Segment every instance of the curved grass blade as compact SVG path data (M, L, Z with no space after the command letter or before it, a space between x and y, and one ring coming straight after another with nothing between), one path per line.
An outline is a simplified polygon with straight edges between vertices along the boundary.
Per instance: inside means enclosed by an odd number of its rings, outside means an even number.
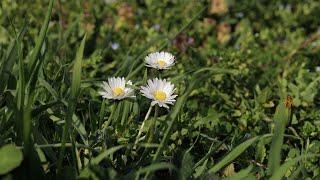
M168 169L177 170L177 168L173 165L169 163L161 162L159 163L154 163L150 165L140 169L136 172L136 175L135 180L139 180L140 175L146 173L152 172L163 169Z
M208 173L212 173L213 174L217 172L222 168L227 165L232 161L238 157L241 154L250 146L259 139L259 136L252 138L242 143L235 148L227 155L217 164L210 169L209 169Z
M23 37L27 30L26 25L25 25L17 36L16 38L17 39L12 42L11 43L9 47L6 55L1 65L0 70L0 94L2 94L4 90L9 78L9 74L8 73L12 71L13 66L16 61L18 56L17 47L17 43L21 41Z
M45 87L48 91L53 97L56 101L57 100L59 99L59 95L58 94L55 90L56 89L53 89L51 85L46 81L40 77L38 78L39 82L40 86L41 86Z
M74 114L73 113L72 120L72 124L75 129L76 129L82 140L84 144L88 145L86 140L87 138L87 133L83 124L78 117Z
M81 74L81 68L85 43L86 35L85 35L82 40L81 44L76 54L76 57L73 69L72 79L71 90L71 94L70 98L68 102L68 108L67 113L66 120L62 136L62 144L59 156L58 163L58 173L61 173L62 163L65 149L65 145L69 132L70 125L72 122L72 117L75 110L75 106L79 92L80 88Z
M96 157L92 159L91 158L90 164L95 165L95 164L99 164L103 159L119 150L128 146L130 146L130 144L125 144L127 145L123 145L115 146L103 152Z
M289 117L289 112L284 103L281 103L277 106L276 111L274 117L275 124L275 128L272 139L268 161L268 174L270 175L272 174L279 168L281 159L281 150L283 142L285 127L290 116Z
M34 69L36 65L36 60L38 59L42 45L43 45L44 41L48 28L51 15L54 3L54 0L50 0L48 10L45 19L44 23L40 31L39 37L38 37L36 41L36 45L34 49L33 50L28 66L28 68L29 72L33 72Z
M207 154L200 160L194 165L193 170L194 170L199 166L204 163L208 158L209 160L209 158L218 148L222 146L222 145L227 139L226 137L225 139L217 144L218 145L213 146L214 144L213 142L212 145L211 145L209 150Z

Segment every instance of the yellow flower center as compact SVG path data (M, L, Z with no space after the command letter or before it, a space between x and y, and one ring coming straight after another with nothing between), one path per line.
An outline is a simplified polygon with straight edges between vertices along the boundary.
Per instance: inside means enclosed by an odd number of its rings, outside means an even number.
M167 63L163 60L161 59L160 58L157 62L157 64L161 67L167 66L166 65Z
M167 97L165 92L161 91L162 90L158 90L154 92L154 96L156 100L160 101L164 101L166 98Z
M116 87L112 89L114 95L117 96L122 95L124 93L124 89L119 87Z

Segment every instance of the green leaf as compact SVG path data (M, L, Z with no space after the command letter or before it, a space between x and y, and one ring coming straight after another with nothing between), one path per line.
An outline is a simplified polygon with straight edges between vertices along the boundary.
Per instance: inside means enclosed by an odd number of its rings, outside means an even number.
M201 166L200 166L196 168L195 167L195 172L193 176L195 177L193 178L198 178L200 176L205 173L205 171L207 168L208 159L206 159Z
M23 159L23 156L21 150L17 149L14 145L6 145L1 148L0 149L0 175L6 174L20 165Z
M281 150L283 143L283 139L284 135L285 127L288 121L289 116L289 112L284 103L281 103L277 106L276 111L274 117L275 124L275 128L272 139L268 161L268 174L270 175L272 174L279 168L281 159Z
M235 148L227 155L223 158L220 162L210 169L209 169L208 173L215 173L219 171L222 168L227 165L232 161L238 157L241 154L251 145L259 139L259 137L254 137L242 143Z
M191 152L187 151L184 154L183 159L182 157L181 167L179 171L180 172L181 180L184 180L189 179L193 172L193 168L194 164L193 157L190 153Z

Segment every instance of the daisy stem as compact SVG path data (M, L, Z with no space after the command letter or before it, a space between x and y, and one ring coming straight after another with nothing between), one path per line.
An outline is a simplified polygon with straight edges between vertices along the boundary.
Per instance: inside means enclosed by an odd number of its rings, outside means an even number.
M137 136L135 141L133 149L136 149L136 146L139 140L142 133L142 131L145 125L146 120L149 118L151 111L153 106L150 104L150 106L145 117L143 122L140 128Z
M147 144L152 143L154 136L155 131L156 133L156 123L158 115L158 111L159 107L157 106L155 106L154 116L152 120L151 119L150 130L148 132L148 137L149 135L147 142ZM151 149L146 149L148 148L144 149L144 152L143 152L141 157L144 157L150 150Z

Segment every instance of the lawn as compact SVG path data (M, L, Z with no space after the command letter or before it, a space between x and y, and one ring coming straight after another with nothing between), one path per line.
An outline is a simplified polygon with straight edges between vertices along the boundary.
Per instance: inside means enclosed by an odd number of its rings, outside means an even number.
M187 179L227 179L231 180L264 179L320 179L320 1L314 0L198 0L139 0L135 1L113 0L0 0L0 179Z

